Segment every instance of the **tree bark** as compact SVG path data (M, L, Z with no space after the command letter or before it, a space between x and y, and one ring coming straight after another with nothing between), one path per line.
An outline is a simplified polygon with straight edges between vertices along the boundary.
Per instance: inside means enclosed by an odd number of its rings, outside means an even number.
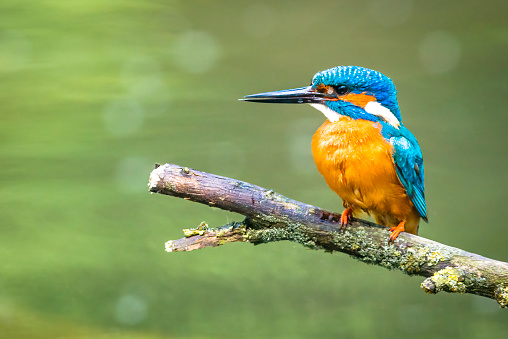
M407 274L427 277L420 285L425 292L433 294L443 291L474 294L494 299L504 308L508 307L508 263L498 261L404 232L400 234L393 244L389 243L389 233L387 228L354 217L345 230L340 228L339 220L340 215L283 196L273 191L241 181L191 169L172 164L165 164L152 171L149 183L150 192L178 197L241 214L247 217L242 222L235 222L216 228L209 228L204 222L196 228L184 230L185 238L168 241L165 246L167 252L186 251L213 246L218 246L231 242L245 242L257 244L286 240L295 241L309 248L346 253L366 263L378 265L393 270L399 270Z

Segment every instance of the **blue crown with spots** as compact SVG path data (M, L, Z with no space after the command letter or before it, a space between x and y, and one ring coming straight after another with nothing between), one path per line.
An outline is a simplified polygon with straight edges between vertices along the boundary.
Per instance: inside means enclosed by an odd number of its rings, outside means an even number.
M401 117L396 95L397 93L395 86L390 78L377 71L357 66L339 66L316 73L312 80L312 86L316 86L320 84L327 86L347 86L352 93L358 94L363 93L374 96L379 103L390 110L397 119L401 122ZM329 108L337 109L337 107L331 107Z

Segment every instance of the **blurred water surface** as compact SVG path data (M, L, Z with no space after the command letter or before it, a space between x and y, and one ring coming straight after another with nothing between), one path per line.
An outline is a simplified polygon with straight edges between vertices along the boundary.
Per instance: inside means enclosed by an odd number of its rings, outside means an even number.
M419 289L420 279L359 263L343 255L309 251L293 243L279 243L255 247L241 244L183 254L164 253L164 241L181 237L181 229L198 225L203 219L214 227L242 217L177 199L148 194L146 184L154 162L170 162L245 180L327 209L341 211L341 203L314 168L310 152L310 138L324 118L309 106L247 104L236 100L246 94L307 85L314 72L338 65L359 65L379 70L396 81L404 123L418 138L424 154L430 224L420 227L421 236L508 262L507 156L508 26L506 1L416 1L408 0L308 2L300 1L48 1L3 0L0 6L0 226L0 338L169 338L254 338L258 337L291 338L439 337L478 338L500 337L508 331L506 313L493 301L469 295L427 295Z

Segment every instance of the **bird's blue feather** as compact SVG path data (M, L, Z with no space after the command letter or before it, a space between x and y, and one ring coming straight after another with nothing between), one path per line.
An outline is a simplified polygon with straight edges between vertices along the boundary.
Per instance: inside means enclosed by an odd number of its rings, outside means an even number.
M354 119L363 119L379 123L383 126L382 130L383 138L393 146L393 159L398 177L414 205L423 219L427 222L427 215L424 184L424 168L421 150L416 139L410 131L403 126L396 96L397 92L391 79L376 71L356 66L341 66L318 72L313 78L312 85L316 86L320 84L329 85L347 85L352 93L374 95L378 103L389 109L400 124L390 124L382 117L367 112L364 108L343 100L331 100L324 102L331 110Z
M420 148L416 139L408 129L402 126L398 129L383 123L382 134L393 147L393 158L397 174L408 195L418 211L421 217L426 221L428 220L425 199L424 176L424 168L422 154Z
M331 100L324 102L331 110L354 119L363 119L379 123L383 126L382 130L383 138L393 146L393 159L398 177L414 205L423 219L427 222L427 215L424 184L424 168L421 150L416 139L410 131L403 126L396 96L397 92L391 79L376 71L356 66L341 66L318 72L312 80L312 86L325 85L346 85L352 93L359 94L363 93L375 96L377 102L390 111L400 124L389 124L383 117L367 112L364 108L343 100Z
M383 74L374 70L369 69L357 66L339 66L316 73L312 80L312 85L322 84L327 85L345 85L349 87L353 93L364 93L375 96L377 101L389 109L394 116L400 121L402 121L401 116L396 97L397 93L396 89L391 79ZM331 109L345 115L350 116L350 107L341 106L342 103L347 104L341 101L330 101L326 103ZM358 118L365 119L365 117L358 117L354 117L354 119ZM379 118L373 117L377 121Z

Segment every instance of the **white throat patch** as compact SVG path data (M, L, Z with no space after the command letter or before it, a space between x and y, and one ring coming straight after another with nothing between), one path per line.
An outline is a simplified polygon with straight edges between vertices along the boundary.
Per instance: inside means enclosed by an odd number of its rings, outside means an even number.
M318 103L312 103L310 105L323 113L329 121L334 122L334 121L338 121L342 115L334 111L324 104Z
M400 123L391 110L383 106L379 102L371 101L365 106L364 110L368 113L379 117L384 120L392 126L397 129L400 127ZM334 122L339 120L343 115L336 112L331 109L325 104L317 103L310 104L310 105L323 113L329 121Z
M400 127L400 123L393 113L392 114L391 110L383 106L378 102L374 101L370 101L372 102L368 102L364 109L367 112L373 115L375 115L381 118L394 127L398 129Z

